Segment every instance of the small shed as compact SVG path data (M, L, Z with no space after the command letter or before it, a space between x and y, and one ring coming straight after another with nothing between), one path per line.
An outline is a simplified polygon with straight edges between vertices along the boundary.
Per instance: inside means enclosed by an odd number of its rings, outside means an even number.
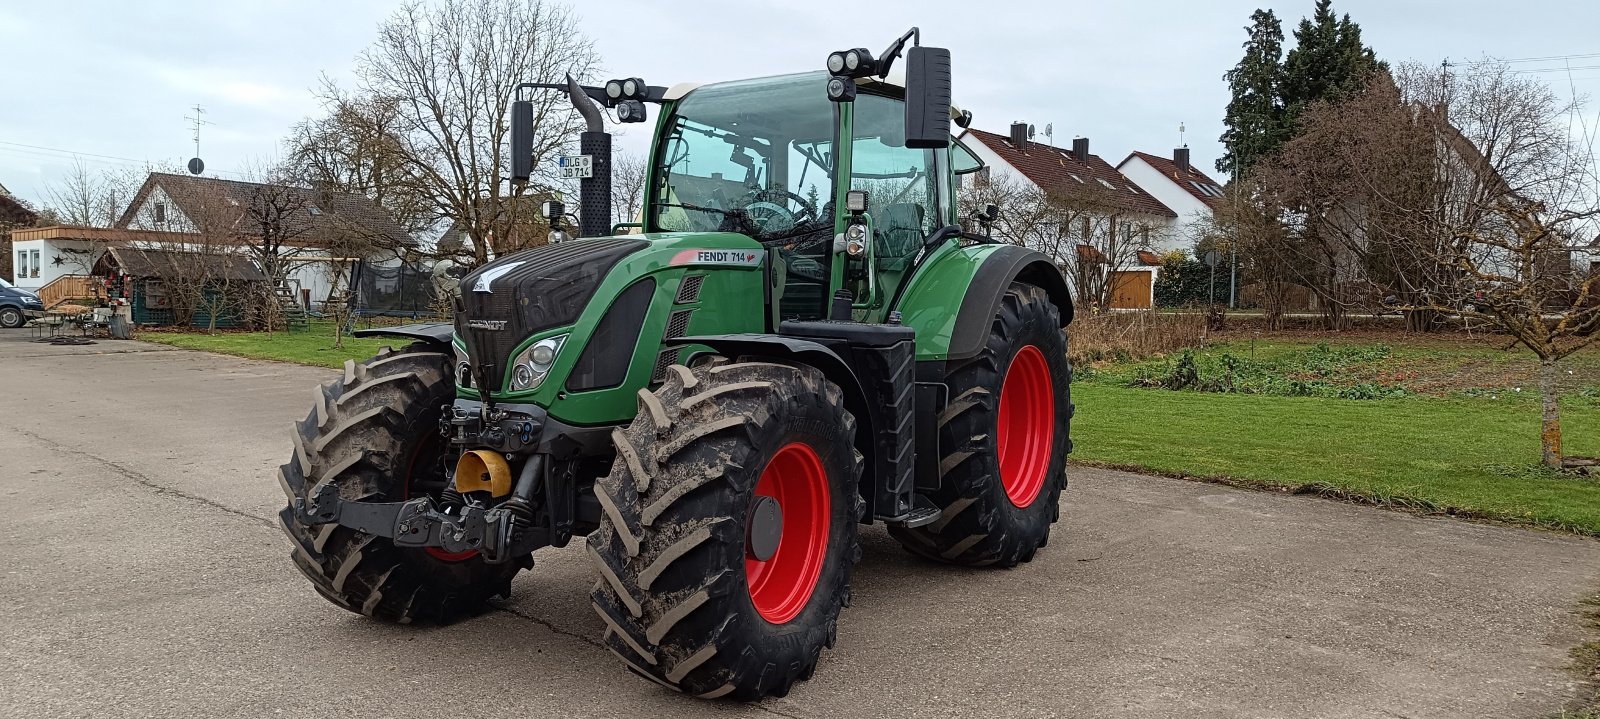
M132 308L132 320L138 325L173 325L183 314L190 314L192 326L211 327L211 314L216 313L216 328L239 327L245 325L245 307L249 299L260 295L266 277L248 258L237 254L203 253L128 247L110 247L95 266L93 274L105 278L109 285L111 297L125 300Z

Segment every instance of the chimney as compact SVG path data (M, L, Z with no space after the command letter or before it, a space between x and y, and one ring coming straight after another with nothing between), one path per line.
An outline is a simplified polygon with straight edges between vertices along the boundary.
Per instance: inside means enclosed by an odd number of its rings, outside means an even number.
M1028 124L1021 122L1013 122L1010 127L1010 133L1009 138L1013 147L1020 151L1026 150L1028 143Z
M1190 161L1190 150L1186 147L1174 149L1173 158L1174 163L1182 174L1187 174L1191 172Z
M1073 148L1072 153L1075 159L1081 162L1087 162L1089 157L1089 139L1085 137L1078 137L1073 140Z

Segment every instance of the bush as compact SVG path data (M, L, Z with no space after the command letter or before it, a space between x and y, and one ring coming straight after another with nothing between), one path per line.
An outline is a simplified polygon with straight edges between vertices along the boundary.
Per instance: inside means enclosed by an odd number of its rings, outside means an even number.
M1069 359L1079 366L1105 360L1129 361L1166 354L1202 345L1205 339L1204 316L1196 314L1178 314L1147 311L1133 312L1114 312L1076 318L1067 329L1069 337Z
M1402 386L1363 382L1344 384L1338 381L1341 373L1355 366L1387 358L1391 349L1385 345L1333 348L1323 343L1299 353L1275 360L1259 361L1224 353L1215 358L1197 356L1192 350L1184 350L1181 355L1162 366L1141 368L1129 382L1130 386L1173 390L1361 400L1389 399L1406 396L1407 392Z

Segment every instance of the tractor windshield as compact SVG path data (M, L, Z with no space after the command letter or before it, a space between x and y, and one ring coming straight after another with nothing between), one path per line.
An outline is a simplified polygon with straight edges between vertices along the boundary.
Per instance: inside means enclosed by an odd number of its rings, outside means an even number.
M658 143L650 215L652 228L664 231L727 231L743 233L765 243L809 244L813 235L831 239L833 227L832 208L834 106L826 97L824 75L813 73L715 84L694 90L679 102Z

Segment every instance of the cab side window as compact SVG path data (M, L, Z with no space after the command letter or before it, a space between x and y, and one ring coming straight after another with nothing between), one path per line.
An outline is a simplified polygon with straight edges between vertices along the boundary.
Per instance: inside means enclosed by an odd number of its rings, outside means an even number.
M850 189L868 191L869 211L875 222L878 257L890 261L912 257L921 247L923 240L940 225L939 199L934 150L906 148L904 140L904 104L900 101L874 95L861 95L855 102L854 135Z

